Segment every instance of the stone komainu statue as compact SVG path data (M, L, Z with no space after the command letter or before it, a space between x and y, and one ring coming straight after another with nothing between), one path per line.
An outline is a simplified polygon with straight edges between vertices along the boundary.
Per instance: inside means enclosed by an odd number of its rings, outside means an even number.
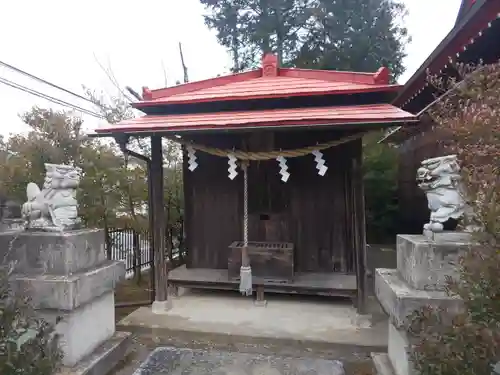
M26 229L55 230L74 229L79 226L80 222L78 215L78 203L76 197L76 193L80 182L81 174L81 168L65 165L58 165L45 163L46 174L42 190L34 183L30 182L27 186L27 202L22 205L22 215L27 224Z
M424 160L417 172L417 179L418 185L426 194L430 211L430 222L424 225L424 231L437 232L443 231L444 223L451 219L458 219L463 218L466 210L466 205L464 200L460 173L460 168L456 154Z

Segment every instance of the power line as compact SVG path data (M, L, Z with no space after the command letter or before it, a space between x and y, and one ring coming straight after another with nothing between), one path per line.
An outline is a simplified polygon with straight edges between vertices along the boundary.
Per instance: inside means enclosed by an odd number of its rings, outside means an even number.
M99 118L104 118L104 116L81 107L67 102L37 91L26 87L16 83L4 78L0 77L0 82L8 86L19 90L33 95L47 100L54 103L77 110L81 111L83 113Z
M26 87L11 81L4 78L0 77L0 82L8 86L19 90L33 95L47 100L54 103L77 110L95 117L101 118L105 117L103 115L96 113L76 105L67 102L37 91Z
M95 53L94 54L94 58L98 65L118 91L122 94L125 99L129 100L129 102L133 102L126 94L126 92L121 88L116 79L110 66L109 58L108 61L108 69L104 68L104 67L100 62L97 57Z
M0 61L0 65L2 65L10 69L26 76L43 83L47 85L62 91L75 97L84 100L93 104L95 104L93 101L88 98L73 92L69 90L36 76L29 73L25 71L7 63Z

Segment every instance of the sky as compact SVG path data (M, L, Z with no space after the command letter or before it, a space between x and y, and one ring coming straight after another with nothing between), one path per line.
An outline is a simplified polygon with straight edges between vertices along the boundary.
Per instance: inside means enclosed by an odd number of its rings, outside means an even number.
M213 31L208 30L203 21L204 10L198 0L92 0L78 1L56 0L19 0L0 2L0 11L2 18L0 25L0 60L83 96L83 85L99 93L116 94L116 89L100 65L111 71L121 86L129 85L140 92L142 85L154 89L174 84L183 77L177 43L182 43L190 81L211 78L229 71L230 59L224 48L219 45ZM404 83L418 68L453 27L461 0L401 0L406 4L409 14L404 21L413 40L406 48L407 56L404 62L407 70L398 82ZM45 100L9 87L0 82L0 134L6 136L10 134L26 131L26 126L17 115L36 105L42 107L63 108ZM27 78L0 65L0 77L93 111L92 104ZM83 115L87 129L94 128L104 121L88 115Z

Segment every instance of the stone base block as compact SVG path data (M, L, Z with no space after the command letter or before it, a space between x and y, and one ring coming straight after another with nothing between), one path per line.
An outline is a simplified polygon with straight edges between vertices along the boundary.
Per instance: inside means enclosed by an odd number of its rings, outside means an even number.
M406 331L395 327L392 323L389 323L388 346L388 355L389 361L394 371L395 375L416 375L411 363L409 353L410 346L408 337Z
M444 290L446 283L446 277L458 278L457 267L459 263L459 259L470 247L473 241L466 241L471 237L464 234L457 235L451 232L448 237L446 233L440 233L438 240L431 240L423 235L397 235L397 269L401 274L403 279L412 287L419 290Z
M106 260L104 231L100 229L83 229L65 232L12 231L0 233L0 258L16 263L16 272L28 275L47 274L68 275L90 269Z
M375 375L395 375L394 370L391 364L387 353L371 353L371 356L375 371Z
M99 346L104 342L112 337L115 332L115 324L114 293L111 291L92 301L69 312L53 310L38 310L40 316L49 322L55 323L58 317L63 318L56 326L56 330L61 336L61 340L60 344L64 354L63 363L64 366L72 367L85 357L89 355Z
M167 299L166 301L155 301L152 303L152 307L151 307L153 314L164 314L168 312L172 307L172 303L171 299Z
M67 276L57 276L48 274L31 276L14 275L12 278L13 286L22 293L30 295L35 308L40 309L52 309L70 311L83 305L102 295L113 291L118 281L122 280L125 276L125 264L121 261L104 261L102 265L89 271L74 274Z
M259 307L266 307L267 305L267 300L254 300L254 306Z
M126 357L129 345L130 345L132 336L130 332L116 332L113 336L102 345L97 348L93 353L82 360L76 366L63 368L55 375L99 375L108 374L121 361Z
M409 323L408 316L415 311L426 306L434 307L446 312L451 317L461 312L463 308L463 302L458 298L448 296L444 291L431 291L417 290L412 288L402 279L400 274L397 270L387 269L375 269L375 294L378 300L385 311L390 317L390 321L398 328L405 326Z
M373 314L361 314L357 313L356 316L351 319L351 323L361 329L367 329L372 327L374 323L374 318Z

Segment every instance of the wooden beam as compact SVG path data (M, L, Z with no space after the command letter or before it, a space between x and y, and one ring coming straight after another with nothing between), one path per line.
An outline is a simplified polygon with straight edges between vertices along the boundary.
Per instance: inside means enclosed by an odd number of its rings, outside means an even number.
M151 137L151 176L152 204L154 223L152 230L154 239L153 243L154 247L154 262L155 292L155 301L160 302L167 301L168 295L168 275L166 253L166 238L165 234L166 224L166 214L164 206L163 168L162 139L158 134Z
M357 299L356 303L357 309L360 314L366 314L367 276L366 238L365 208L362 165L362 146L361 141L356 141L359 145L356 149L352 162L352 175L353 179L352 184L353 191L352 198L354 220L354 239L355 263L357 287Z

